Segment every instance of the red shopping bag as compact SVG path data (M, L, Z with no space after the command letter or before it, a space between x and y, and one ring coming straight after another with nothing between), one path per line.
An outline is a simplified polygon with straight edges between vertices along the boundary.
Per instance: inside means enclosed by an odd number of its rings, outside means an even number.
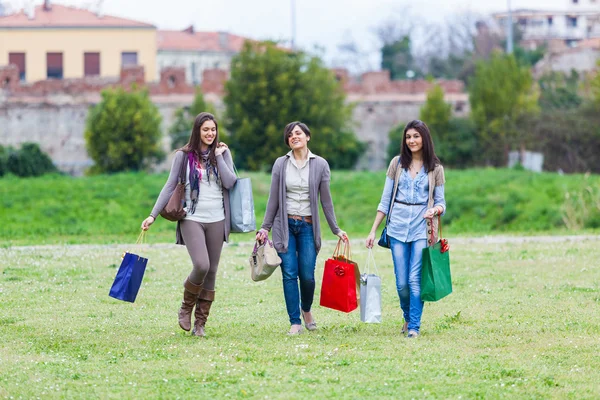
M336 259L339 248L339 242L332 258L328 259L325 263L321 290L320 305L329 308L348 313L354 310L358 307L356 285L355 265L340 259Z

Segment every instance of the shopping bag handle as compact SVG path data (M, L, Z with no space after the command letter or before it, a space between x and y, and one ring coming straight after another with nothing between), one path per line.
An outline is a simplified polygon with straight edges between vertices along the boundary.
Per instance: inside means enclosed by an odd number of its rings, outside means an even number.
M137 245L139 245L144 244L146 237L146 230L141 230L141 231L135 243Z
M272 248L273 246L271 239L266 238L262 244L257 240L256 239L253 251L253 254L256 254L257 250L262 246L266 245L268 243Z
M344 257L346 260L350 260L351 254L350 245L349 241L345 241L340 238L337 244L333 254L333 257ZM342 245L343 242L343 247Z
M439 215L437 215L438 221L438 228L439 234L439 238L441 241L443 237L442 234L442 229L441 216ZM431 231L430 237L432 245L433 245L434 233L434 231L432 228ZM432 220L432 226L433 224L433 218ZM431 227L433 228L433 226Z
M367 277L370 273L370 268L371 264L372 264L374 268L377 275L379 275L378 269L375 262L374 256L372 250L372 248L369 248L368 251L367 259L366 264L366 271Z

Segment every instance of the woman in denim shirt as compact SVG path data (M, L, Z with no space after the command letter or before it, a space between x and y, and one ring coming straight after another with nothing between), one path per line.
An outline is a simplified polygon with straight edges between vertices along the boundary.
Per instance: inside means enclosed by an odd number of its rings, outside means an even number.
M407 124L404 130L400 156L396 156L390 163L384 188L373 225L370 233L366 240L366 247L372 248L375 238L375 232L388 213L389 217L387 229L396 277L396 285L405 322L401 332L411 338L415 338L419 336L421 317L424 304L420 297L420 286L423 249L437 241L437 224L433 217L444 214L446 207L444 195L444 185L445 181L443 168L435 152L429 129L423 121L415 120Z

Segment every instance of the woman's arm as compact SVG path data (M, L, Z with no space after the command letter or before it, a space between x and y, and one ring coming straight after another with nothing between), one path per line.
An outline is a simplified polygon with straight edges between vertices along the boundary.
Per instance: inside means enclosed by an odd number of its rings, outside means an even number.
M280 179L281 169L281 158L275 162L272 170L272 174L270 190L267 206L261 229L265 229L266 231L270 231L276 214L280 206L279 203Z
M186 159L186 154L182 151L178 151L175 156L172 165L169 176L159 195L150 215L150 216L156 218L159 214L164 208L168 202L176 187L179 179L179 173L181 169L182 165Z
M230 189L236 184L237 178L235 174L231 153L228 148L224 152L216 157L218 169L222 185L225 189Z
M172 164L169 176L158 197L150 214L142 223L141 228L144 230L148 230L159 214L165 207L174 191L179 180L179 175L182 165L186 160L185 153L182 151L178 151L175 156Z
M376 232L378 228L381 223L385 218L389 211L390 202L394 184L394 180L386 176L386 182L385 180L384 188L377 211L372 228L367 238L365 243L367 248L372 248L374 243Z
M328 164L325 160L325 165L322 172L321 176L321 180L319 184L319 192L321 203L322 208L327 221L330 228L333 234L338 235L341 230L337 224L333 203L331 194L330 189L330 169Z
M387 215L382 212L378 210L371 230L367 238L365 243L367 248L372 248L374 243L376 232L379 226L385 217Z

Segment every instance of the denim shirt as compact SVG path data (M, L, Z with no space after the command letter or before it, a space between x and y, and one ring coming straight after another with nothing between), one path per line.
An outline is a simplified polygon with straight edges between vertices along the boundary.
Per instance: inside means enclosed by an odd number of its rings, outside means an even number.
M427 239L426 226L426 220L422 217L427 209L429 197L429 183L427 174L423 166L413 180L407 170L403 170L399 179L396 196L387 230L388 235L402 242L411 242L422 239ZM387 215L389 210L390 200L393 190L394 180L386 176L386 180L378 210ZM434 206L442 205L445 213L446 205L444 195L444 185L434 187ZM419 205L408 205L397 203L399 201Z

